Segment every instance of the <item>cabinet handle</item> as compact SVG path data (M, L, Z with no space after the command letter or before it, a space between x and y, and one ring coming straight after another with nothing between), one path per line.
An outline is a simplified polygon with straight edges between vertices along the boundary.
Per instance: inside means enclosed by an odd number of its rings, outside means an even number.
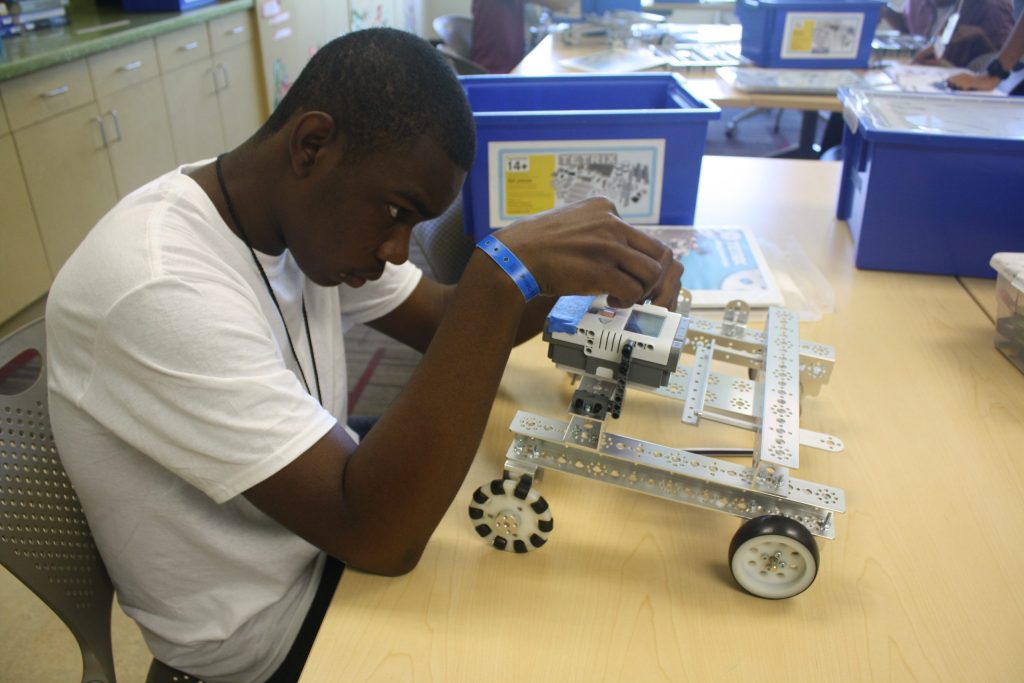
M99 117L94 117L94 120L98 126L102 142L102 148L109 148L108 140L106 134L103 118Z
M217 76L217 67L212 67L207 72L211 77L213 85L213 94L219 93L221 88Z
M230 86L230 82L229 73L227 68L225 64L219 64L217 68L223 73L224 79L224 84L223 88L226 89Z
M117 69L123 72L128 72L136 70L142 67L143 63L141 60L136 60L122 66Z
M69 85L63 85L44 92L40 94L40 97L45 98L51 98L67 93L70 89Z
M237 35L241 34L245 32L245 27L240 25L234 27L230 29L225 33L228 35Z
M115 109L113 109L109 112L112 119L116 136L115 142L119 142L123 141L123 137L119 119L119 112Z
M195 49L199 47L198 42L196 41L192 41L182 45L178 47L179 51L187 52Z

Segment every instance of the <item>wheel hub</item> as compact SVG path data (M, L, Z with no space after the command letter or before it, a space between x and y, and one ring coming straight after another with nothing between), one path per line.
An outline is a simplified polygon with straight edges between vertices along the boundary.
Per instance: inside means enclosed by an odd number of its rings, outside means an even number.
M509 536L514 536L518 535L520 524L520 518L518 514L509 510L504 510L494 517L494 526L497 532Z
M781 551L778 551L771 555L763 554L761 557L764 562L764 570L770 572L777 572L785 569L787 565L783 558Z

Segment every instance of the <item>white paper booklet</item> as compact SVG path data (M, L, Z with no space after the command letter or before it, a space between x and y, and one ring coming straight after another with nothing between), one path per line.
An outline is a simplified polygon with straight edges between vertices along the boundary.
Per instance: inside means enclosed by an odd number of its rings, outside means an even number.
M764 308L774 305L783 305L784 297L752 233L747 228L727 226L636 226L640 229L667 244L685 268L681 284L693 294L692 306L698 308L721 308L734 299L743 299L753 308Z
M646 47L633 49L623 48L613 48L592 53L579 57L563 59L559 62L564 67L588 72L607 73L617 73L641 71L667 66L669 60L664 56L657 53Z
M953 75L960 73L969 73L969 70L963 68L895 63L885 67L885 73L902 92L947 93L952 92L946 84L947 79ZM972 91L966 94L973 95L1006 96L1006 92L997 89L990 91Z
M851 70L835 69L800 69L744 67L721 67L716 72L720 79L736 89L752 92L785 93L813 95L834 95L839 87L865 86L869 84L865 77Z

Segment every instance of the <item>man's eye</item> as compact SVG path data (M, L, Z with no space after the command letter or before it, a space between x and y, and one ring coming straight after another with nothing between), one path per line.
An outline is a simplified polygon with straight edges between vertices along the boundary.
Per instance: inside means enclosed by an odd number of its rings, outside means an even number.
M393 204L388 204L387 209L390 216L393 220L397 220L402 210L397 206Z

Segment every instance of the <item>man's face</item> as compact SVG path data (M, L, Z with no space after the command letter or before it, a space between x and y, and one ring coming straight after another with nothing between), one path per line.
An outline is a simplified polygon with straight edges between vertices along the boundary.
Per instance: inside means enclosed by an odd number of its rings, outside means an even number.
M360 160L335 166L310 178L294 205L291 214L284 218L282 231L287 245L301 270L313 281L322 286L333 286L343 283L356 287L381 276L386 262L400 264L407 260L412 228L421 221L438 216L455 200L466 173L457 167L431 138L424 136L401 151L377 153Z

